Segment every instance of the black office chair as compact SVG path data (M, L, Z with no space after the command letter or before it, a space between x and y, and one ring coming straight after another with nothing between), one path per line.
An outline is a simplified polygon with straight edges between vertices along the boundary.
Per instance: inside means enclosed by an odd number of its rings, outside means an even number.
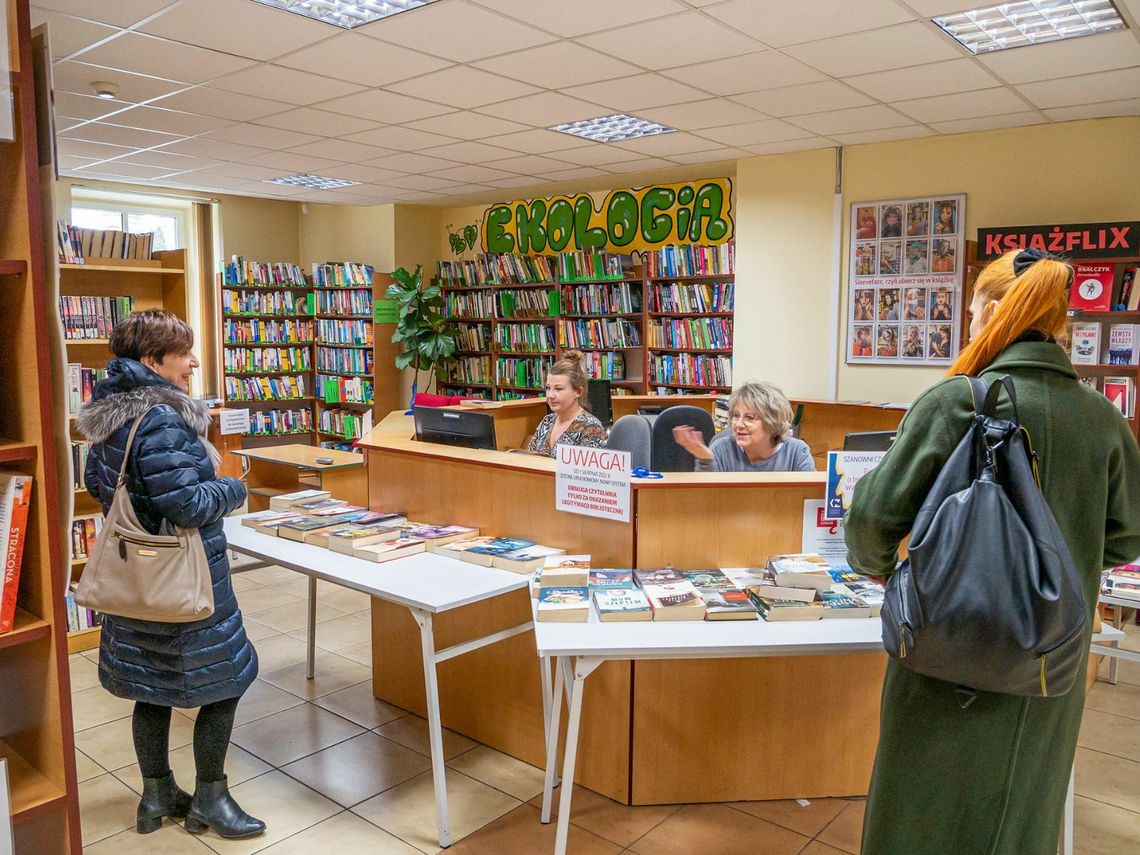
M675 442L672 432L674 427L685 425L695 428L701 432L706 443L710 442L714 434L714 427L711 415L702 408L689 405L678 405L663 409L652 425L651 458L651 470L663 472L694 472L695 464L694 456Z
M887 451L895 440L896 431L886 431L852 432L845 434L843 447L843 451Z
M604 427L609 428L613 423L613 418L611 396L611 384L610 380L590 379L587 386L586 399L589 411L601 422Z

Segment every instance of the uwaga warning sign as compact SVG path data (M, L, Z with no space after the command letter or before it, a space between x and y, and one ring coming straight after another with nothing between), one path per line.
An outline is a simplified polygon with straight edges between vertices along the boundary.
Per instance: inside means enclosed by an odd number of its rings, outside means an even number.
M630 522L630 482L631 462L630 453L605 449L558 445L556 463L556 510L564 511L623 522Z

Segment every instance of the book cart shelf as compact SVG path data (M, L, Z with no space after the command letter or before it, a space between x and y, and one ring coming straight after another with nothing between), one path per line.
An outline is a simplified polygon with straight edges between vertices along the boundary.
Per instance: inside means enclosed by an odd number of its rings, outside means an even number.
M471 262L440 262L436 280L445 296L447 314L458 322L461 348L446 365L447 379L440 384L442 393L501 400L542 395L543 369L569 349L579 349L585 354L584 368L592 378L610 380L613 394L715 394L731 390L734 276L731 272L731 251L695 246L651 252L646 270L622 276L616 255L576 253L530 258L488 255Z
M0 142L0 259L0 288L5 294L5 309L0 315L0 361L8 368L0 376L0 392L6 405L0 409L0 466L32 476L33 484L17 593L14 627L0 636L0 757L5 762L16 853L80 853L81 847L64 602L66 553L64 547L67 509L62 501L55 424L61 418L55 396L61 385L53 380L55 294L46 274L52 237L50 203L51 165L38 162L36 100L28 3L6 0L1 11L7 16L11 70L14 140Z

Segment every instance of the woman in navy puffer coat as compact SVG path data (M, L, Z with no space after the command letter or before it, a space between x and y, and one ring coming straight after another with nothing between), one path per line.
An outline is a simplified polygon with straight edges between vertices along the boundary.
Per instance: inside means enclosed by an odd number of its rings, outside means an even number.
M126 483L138 520L149 532L158 533L163 524L200 530L211 574L215 607L210 617L190 623L151 622L104 615L99 660L100 683L115 696L135 701L133 737L145 788L136 819L139 834L158 830L164 816L186 817L186 829L199 834L209 827L225 838L252 837L264 831L264 823L245 814L229 794L223 767L238 701L257 675L257 656L246 635L230 579L222 519L242 504L247 491L238 479L215 476L217 454L204 438L210 422L205 405L188 397L189 380L198 363L191 351L194 336L188 324L169 313L158 309L132 313L115 327L109 346L116 357L108 366L108 378L96 384L91 401L80 412L77 425L92 445L85 472L85 485L106 511L111 505L131 425L142 415L126 466ZM167 758L171 708L200 707L193 734L197 784L193 798L176 786Z

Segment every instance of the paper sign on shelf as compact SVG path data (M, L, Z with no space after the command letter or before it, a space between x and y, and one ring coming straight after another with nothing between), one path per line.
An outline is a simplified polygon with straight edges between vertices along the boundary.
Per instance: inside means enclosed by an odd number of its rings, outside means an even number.
M250 409L221 409L219 415L220 433L224 435L241 434L249 431L250 415Z
M376 299L373 304L374 318L374 322L379 323L397 323L399 319L399 312L400 306L399 301L395 300L381 299Z
M599 448L558 445L556 461L556 510L580 514L623 522L630 522L630 484L631 458L630 453Z
M886 452L844 451L828 451L827 485L825 496L825 520L841 520L850 505L855 484L881 461Z
M818 554L830 565L835 568L848 566L844 524L842 520L828 519L825 514L825 501L808 499L804 500L801 553Z

